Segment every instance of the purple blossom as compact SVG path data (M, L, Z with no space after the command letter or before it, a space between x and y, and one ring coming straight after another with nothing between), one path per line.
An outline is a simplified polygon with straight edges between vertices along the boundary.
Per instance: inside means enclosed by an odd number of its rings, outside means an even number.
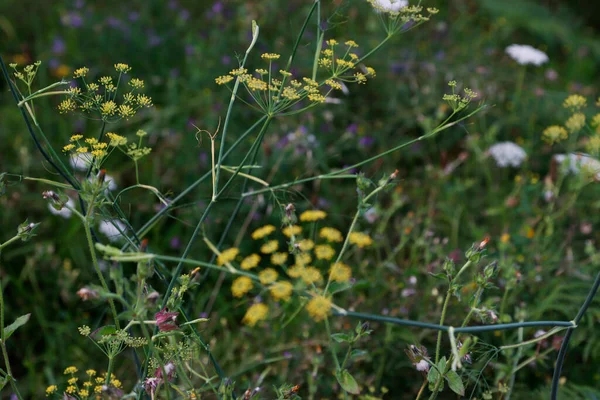
M54 58L53 58L48 61L48 65L51 69L55 69L59 67L60 65L60 61L58 59Z
M373 145L375 141L376 140L372 137L368 136L363 136L359 141L359 145L365 147L369 147Z
M354 135L357 133L358 129L358 124L354 123L352 123L346 128L346 132L347 132Z
M190 56L195 54L195 47L192 45L186 45L185 47L185 51L186 55Z
M134 11L129 13L128 16L129 21L134 22L140 19L140 14L139 13Z
M175 330L179 328L176 322L176 319L179 314L178 312L168 312L165 306L162 310L155 314L156 323L160 331L170 331Z
M179 237L175 236L170 240L170 247L173 249L179 249L181 245L181 241Z
M190 17L190 11L186 9L182 9L179 14L179 18L183 21L187 21Z
M219 14L223 12L224 8L224 6L222 2L220 1L218 1L214 3L212 7L212 12L216 14Z
M54 38L52 45L52 52L57 55L61 55L65 53L66 47L65 43L63 40L60 36L58 36Z
M147 33L148 37L148 45L151 47L155 47L161 44L162 42L162 38L154 32L151 31Z
M73 11L66 14L61 17L61 23L65 26L76 28L78 28L82 26L84 21L83 22L83 18L79 12L78 12Z

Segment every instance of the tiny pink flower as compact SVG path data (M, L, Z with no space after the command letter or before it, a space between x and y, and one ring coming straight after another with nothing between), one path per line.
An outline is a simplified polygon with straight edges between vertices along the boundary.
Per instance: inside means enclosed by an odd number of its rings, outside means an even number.
M168 331L175 330L179 328L176 322L176 319L179 314L178 312L170 312L166 311L166 306L162 310L155 314L155 319L160 331Z

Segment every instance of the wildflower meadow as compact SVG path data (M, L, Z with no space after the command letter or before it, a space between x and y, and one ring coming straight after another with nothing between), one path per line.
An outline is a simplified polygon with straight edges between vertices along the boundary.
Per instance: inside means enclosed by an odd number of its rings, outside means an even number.
M600 302L597 295L600 282L600 5L574 0L382 0L194 1L190 0L114 1L71 0L23 2L4 0L0 12L0 399L103 399L365 399L580 400L600 398Z

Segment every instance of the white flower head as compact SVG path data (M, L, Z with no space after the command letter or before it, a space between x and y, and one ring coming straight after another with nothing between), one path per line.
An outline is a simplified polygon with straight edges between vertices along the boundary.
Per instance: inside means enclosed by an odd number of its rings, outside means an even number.
M417 371L421 371L425 372L429 371L429 364L426 360L422 359L422 360L415 364Z
M90 153L78 153L76 154L72 154L69 161L72 168L82 171L86 171L91 164L92 157Z
M565 173L579 174L583 169L583 171L592 175L598 180L600 180L600 161L586 154L580 153L571 153L567 155L563 154L554 155L554 160L562 166L568 158L568 160Z
M529 45L524 45L514 44L507 47L505 51L512 58L520 64L523 65L533 64L534 65L539 66L549 61L547 54Z
M393 13L395 14L399 13L401 8L408 6L408 0L368 0L373 6L376 9L381 12L388 13Z
M72 212L69 208L65 207L64 207L60 210L55 209L52 205L53 204L48 204L49 209L52 214L60 216L66 219L68 219L72 216ZM73 200L69 197L67 202L66 203L69 207L74 208L75 208L75 204Z
M519 167L527 157L526 152L520 146L512 142L509 141L497 143L491 146L488 151L489 153L495 161L497 166L503 168L510 166L515 167Z
M111 220L107 220L100 222L99 231L109 238L108 239L112 242L115 242L121 239L124 233L121 233L126 231L126 227L124 223L117 219L113 219Z

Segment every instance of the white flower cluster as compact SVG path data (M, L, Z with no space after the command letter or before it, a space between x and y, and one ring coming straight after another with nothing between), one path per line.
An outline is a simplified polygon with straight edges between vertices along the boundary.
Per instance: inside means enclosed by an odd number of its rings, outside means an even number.
M527 157L526 152L518 145L512 142L509 141L497 143L491 146L488 151L489 153L495 161L497 166L503 168L510 166L515 167L519 167Z
M566 172L576 174L580 173L582 169L587 172L595 176L596 180L600 180L600 161L588 155L580 153L571 153L566 155L564 154L558 154L554 155L554 160L558 163L562 165L566 162Z
M375 8L381 11L385 12L394 13L398 13L401 8L408 6L408 0L373 0L372 3Z
M65 207L64 207L60 210L55 209L52 204L48 204L49 209L52 214L60 216L66 219L68 219L72 216L72 212L69 208ZM73 200L69 197L66 203L66 205L72 208L75 208L76 206Z
M506 47L506 53L512 58L520 64L523 65L533 64L534 65L539 66L549 61L548 56L543 52L528 45L524 45L514 44Z
M100 222L99 227L99 231L105 235L111 242L115 242L122 238L123 234L126 230L126 227L124 223L117 219L107 220Z

